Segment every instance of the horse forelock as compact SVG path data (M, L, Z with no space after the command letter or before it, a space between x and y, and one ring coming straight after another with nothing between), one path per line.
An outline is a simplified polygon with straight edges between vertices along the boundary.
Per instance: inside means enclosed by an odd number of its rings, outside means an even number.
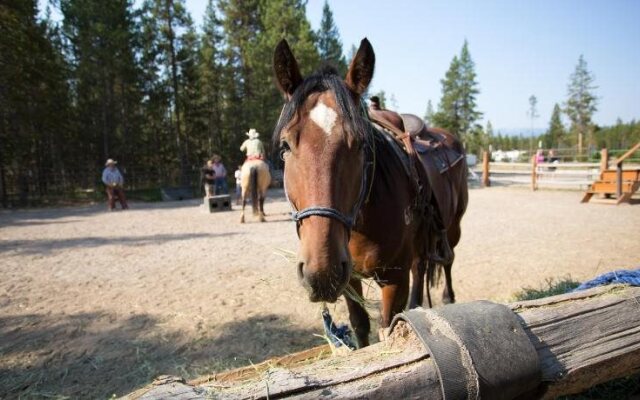
M291 98L284 106L279 119L274 130L273 137L274 148L280 147L281 135L286 126L290 124L293 120L300 119L304 104L310 96L315 93L321 93L327 91L332 91L334 95L337 107L336 112L342 116L343 121L344 133L354 139L362 141L366 128L365 122L360 114L359 105L355 103L351 94L341 77L339 77L335 68L328 66L323 66L320 70L304 79L303 81L294 92Z

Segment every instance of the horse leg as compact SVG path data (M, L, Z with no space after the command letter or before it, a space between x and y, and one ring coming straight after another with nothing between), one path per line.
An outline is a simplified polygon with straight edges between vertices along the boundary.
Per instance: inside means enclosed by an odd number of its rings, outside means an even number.
M422 287L424 280L426 269L426 264L424 260L419 258L414 261L411 271L412 279L412 285L410 294L409 305L409 309L412 309L422 305L424 292Z
M389 283L382 287L381 318L379 333L380 340L384 340L387 334L386 330L390 325L392 320L395 315L403 311L407 301L409 289L409 270L404 271L400 271L400 274L388 280Z
M242 194L242 211L240 221L240 223L245 223L245 216L246 198L244 191Z
M426 279L425 280L426 295L427 299L428 307L431 308L433 307L432 301L430 293L430 289L433 279L433 274L435 274L435 269L437 268L437 264L433 261L429 260L428 262Z
M264 222L266 221L265 218L264 207L265 195L263 194L261 194L259 198L259 206L260 214L259 218L260 222Z
M458 219L457 223L452 226L447 233L448 242L450 246L451 250L451 259L450 263L443 265L445 276L446 283L445 288L443 292L443 303L448 304L455 303L455 296L452 285L452 279L451 272L453 263L455 258L455 254L454 249L459 242L461 235L460 224L460 220Z
M444 304L448 304L455 303L455 295L452 286L452 281L451 272L453 263L450 263L443 266L445 274L446 285L442 296L442 300Z
M357 339L359 348L365 347L369 345L369 341L368 337L370 330L370 323L368 315L362 304L361 304L356 300L345 294L344 297L345 297L349 313L350 322ZM358 279L351 279L349 284L360 299L363 295L362 288L362 282Z

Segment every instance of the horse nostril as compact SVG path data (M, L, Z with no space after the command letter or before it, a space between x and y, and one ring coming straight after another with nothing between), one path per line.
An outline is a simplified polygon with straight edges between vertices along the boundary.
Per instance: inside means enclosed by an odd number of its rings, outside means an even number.
M305 279L304 278L304 264L303 262L299 262L297 267L298 277L301 280Z

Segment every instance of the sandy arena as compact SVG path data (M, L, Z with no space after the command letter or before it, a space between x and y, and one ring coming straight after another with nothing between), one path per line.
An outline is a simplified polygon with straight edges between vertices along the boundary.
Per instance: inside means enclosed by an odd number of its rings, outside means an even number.
M103 204L80 207L0 212L0 398L41 397L103 398L126 393L151 381L156 375L171 374L189 377L248 364L323 343L319 304L309 303L292 265L278 252L297 250L297 236L281 191L272 191L265 207L268 222L261 224L249 216L247 224L239 225L240 210L211 214L204 212L199 200L169 203L133 203L130 211L107 213ZM640 205L580 204L581 192L541 191L502 187L470 190L470 204L463 222L463 234L453 269L454 287L458 302L485 299L505 302L524 287L544 287L548 278L582 281L619 268L640 268ZM343 300L330 308L338 321L348 320ZM368 297L375 301L378 289L370 287Z

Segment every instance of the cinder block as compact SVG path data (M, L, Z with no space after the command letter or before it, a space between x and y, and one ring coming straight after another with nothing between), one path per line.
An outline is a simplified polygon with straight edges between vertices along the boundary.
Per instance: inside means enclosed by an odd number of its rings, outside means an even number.
M229 211L232 209L231 204L231 200L230 195L226 194L224 195L219 195L208 198L208 207L210 213L222 211Z

